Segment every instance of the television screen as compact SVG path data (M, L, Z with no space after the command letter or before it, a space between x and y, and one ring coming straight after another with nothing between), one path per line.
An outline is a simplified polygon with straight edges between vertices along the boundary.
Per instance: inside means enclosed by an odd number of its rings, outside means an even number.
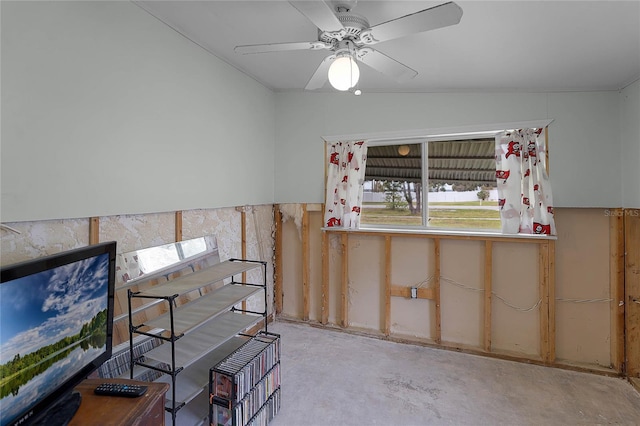
M2 268L0 290L0 407L1 425L27 424L41 416L47 409L71 393L72 389L111 356L112 344L113 298L115 275L115 241L78 249Z

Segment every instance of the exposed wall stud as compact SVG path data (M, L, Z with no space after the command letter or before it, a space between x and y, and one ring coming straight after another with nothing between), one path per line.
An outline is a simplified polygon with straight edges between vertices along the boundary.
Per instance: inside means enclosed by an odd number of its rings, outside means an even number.
M541 303L539 308L540 316L540 354L542 359L545 363L549 361L549 292L548 269L548 259L549 247L547 242L539 245L538 267L539 271L538 280L539 278L539 296L541 299Z
M241 259L247 259L247 238L246 215L246 211L245 207L240 209L241 215ZM242 271L241 278L241 282L246 283L247 281L247 273ZM241 303L242 310L247 310L247 302L245 298Z
M384 334L389 337L391 330L391 297L392 293L391 278L391 237L387 235L385 238L385 267L384 272L385 276L384 289L385 299L384 322Z
M542 266L543 268L547 270L548 283L547 288L549 296L548 297L549 302L548 313L549 320L548 321L549 335L548 362L552 364L555 362L556 356L556 319L555 296L555 240L548 240L548 251L547 264Z
M283 264L282 260L283 256L283 244L282 216L280 211L280 207L277 203L274 207L275 238L274 257L274 288L275 310L276 314L281 314L283 307Z
M89 244L91 245L98 244L99 242L99 232L100 224L99 217L91 217L89 223Z
M624 304L625 268L625 254L624 209L611 209L609 219L609 232L610 240L609 244L610 252L610 296L611 300L610 308L611 316L610 321L611 325L610 338L611 345L610 354L612 367L618 372L623 373L625 344L625 308Z
M625 259L625 310L626 340L625 344L626 350L626 372L629 377L640 378L640 209L624 209L625 250L626 254Z
M348 292L349 290L348 258L348 253L349 249L348 244L348 235L346 232L341 234L342 258L342 272L341 295L341 305L342 307L341 312L342 316L341 323L342 327L348 327L348 318L349 296Z
M183 240L183 218L182 211L176 211L175 214L175 242L179 242Z
M441 278L440 280L441 272L440 245L440 239L435 237L434 242L434 260L435 264L434 269L434 274L435 278L434 282L434 286L435 314L436 317L435 322L436 326L435 335L435 342L439 344L442 342L441 335L441 305L440 290Z
M309 295L310 289L310 276L309 231L309 217L306 204L302 204L302 242L302 273L303 307L303 321L309 321L310 301Z
M328 233L323 230L321 235L322 241L321 240L322 248L322 269L321 306L321 324L328 324L329 306L329 252L328 254L329 246L328 241L329 237Z
M492 266L493 262L492 255L492 241L485 241L484 266L484 350L491 353L492 308Z

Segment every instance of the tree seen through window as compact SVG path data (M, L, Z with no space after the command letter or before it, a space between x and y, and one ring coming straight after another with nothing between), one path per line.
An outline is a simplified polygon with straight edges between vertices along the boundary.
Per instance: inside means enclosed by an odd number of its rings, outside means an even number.
M398 143L385 145L369 145L365 175L363 211L361 221L362 226L403 226L474 230L500 230L500 224L495 175L495 140L491 139L478 139L413 142L409 144ZM429 189L425 194L423 188Z

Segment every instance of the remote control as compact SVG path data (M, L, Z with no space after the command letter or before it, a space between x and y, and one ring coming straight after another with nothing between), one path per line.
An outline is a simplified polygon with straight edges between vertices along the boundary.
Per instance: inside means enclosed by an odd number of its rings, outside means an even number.
M147 389L147 386L131 384L111 383L102 383L95 388L94 393L98 395L116 396L131 397L138 397L144 395Z

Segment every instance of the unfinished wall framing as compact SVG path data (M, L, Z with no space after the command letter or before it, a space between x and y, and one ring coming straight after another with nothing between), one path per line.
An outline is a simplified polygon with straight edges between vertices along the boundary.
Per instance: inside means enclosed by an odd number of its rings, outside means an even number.
M556 210L556 221L560 233L556 239L411 234L406 232L379 232L322 230L322 207L308 204L303 210L307 227L303 233L292 221L276 224L276 237L284 242L275 254L282 264L281 294L283 305L281 313L283 317L399 341L405 341L536 363L617 375L622 374L625 366L624 299L625 268L624 257L625 218L634 217L622 209L583 209L561 208ZM309 252L303 258L303 245Z
M416 337L439 345L456 347L460 344L470 347L477 347L486 352L502 352L552 363L555 356L549 312L554 309L550 291L553 286L549 279L554 275L552 257L555 241L551 239L528 239L493 237L421 234L409 234L402 232L377 231L352 233L342 230L324 230L330 239L334 235L340 239L341 263L341 301L339 322L342 327L372 327L378 320L382 325L379 331L388 336L394 334L404 338ZM377 278L370 272L378 268L367 268L369 273L363 278L358 277L359 272L349 270L356 267L362 255L375 264L375 256L380 258L383 295L379 303L384 306L382 318L352 314L355 318L350 322L349 318L351 307ZM506 333L494 325L494 317L501 309L495 299L495 295L517 311L528 312L540 309L523 322L515 316L508 323L519 323L527 335L537 334L538 342L528 338L517 341L501 335ZM471 304L484 309L475 309L476 320L466 324L460 323L455 312L462 308L458 302L464 297L455 287L476 293ZM518 293L528 293L529 305L519 306L506 301L518 297L514 294L503 297L515 283L509 278L511 274L522 274L521 279L534 290L519 288ZM519 270L513 269L503 274L494 272L494 262L497 270L505 267L504 263L516 265L516 258L529 258ZM464 251L477 251L479 262L467 265ZM322 281L330 279L330 264L325 264ZM501 263L493 259L494 251L510 259ZM520 245L533 245L533 249L518 250ZM445 282L451 283L454 287L443 288ZM357 257L356 252L362 248L365 252ZM414 317L424 317L416 322L410 320Z
M272 283L273 238L273 205L203 210L195 210L137 215L107 216L77 219L11 223L11 228L16 231L2 231L2 265L10 264L104 241L116 240L118 253L190 239L206 235L216 235L221 258L247 258L264 260L269 262L267 282ZM115 301L114 346L129 339L127 295L125 291L116 291ZM136 320L143 322L147 316L156 316L162 313L163 306L159 304L140 313ZM255 296L246 303L250 306L263 306L262 296ZM272 314L273 288L267 288L268 311ZM243 279L261 279L252 275ZM248 274L262 274L259 270Z

